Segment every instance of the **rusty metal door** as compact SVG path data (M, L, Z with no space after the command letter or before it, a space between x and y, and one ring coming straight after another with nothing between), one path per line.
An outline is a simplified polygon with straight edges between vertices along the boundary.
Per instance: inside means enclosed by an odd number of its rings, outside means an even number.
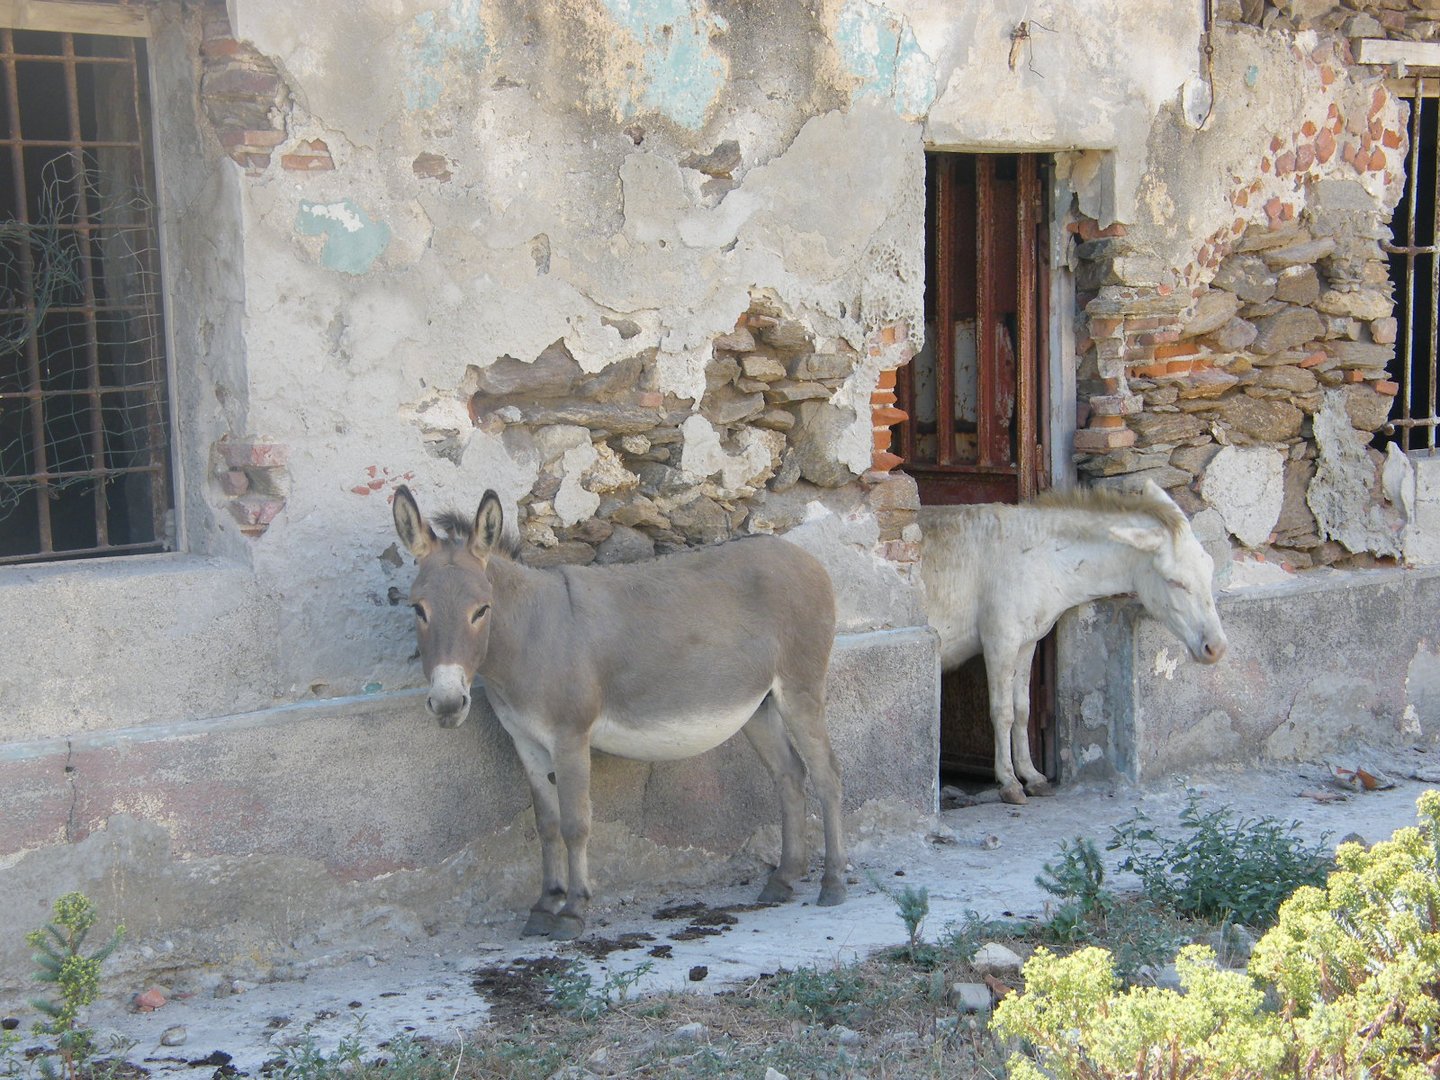
M1048 156L1029 154L927 154L926 346L898 376L897 404L910 418L899 425L896 444L925 504L1017 502L1049 486L1047 443L1048 387L1048 216L1045 197ZM989 773L993 767L993 745L983 661L977 658L942 679L941 763L946 771ZM1053 777L1054 646L1048 638L1038 651L1032 675L1031 746L1037 767Z

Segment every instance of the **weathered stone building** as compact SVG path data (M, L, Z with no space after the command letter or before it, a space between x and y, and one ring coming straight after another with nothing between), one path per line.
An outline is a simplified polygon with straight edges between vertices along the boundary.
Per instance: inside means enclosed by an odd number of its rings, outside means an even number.
M942 480L962 496L1052 484L1160 482L1187 509L1220 563L1232 656L1217 670L1192 669L1171 639L1118 602L1067 619L1057 642L1054 768L1064 778L1143 775L1214 757L1312 755L1351 737L1432 742L1440 725L1440 648L1434 629L1440 558L1440 484L1426 427L1412 427L1408 454L1373 436L1434 387L1399 366L1431 324L1395 298L1391 222L1434 132L1409 122L1438 28L1424 3L1053 0L952 6L915 0L464 1L289 5L253 0L113 4L31 0L0 5L13 167L14 196L8 214L32 230L56 217L85 236L149 227L138 270L100 242L42 315L71 329L7 336L0 416L0 655L0 897L34 923L57 886L87 888L132 928L131 963L159 966L252 954L265 964L366 921L371 934L418 934L429 921L487 917L532 892L527 792L507 741L491 722L440 732L422 715L406 587L412 570L394 542L387 496L404 481L427 507L471 507L494 487L533 564L608 563L757 532L781 532L820 556L836 581L841 611L829 710L852 809L934 806L939 745L934 642L924 624L915 508ZM595 868L602 887L712 872L713 852L769 851L772 794L747 746L733 745L687 763L599 762ZM968 332L986 357L963 418L924 417L923 377L959 354L935 348L939 250L982 300ZM36 238L15 246L7 286L38 292L47 255ZM935 425L990 465L945 450L931 473L896 451L936 441ZM94 438L59 469L61 411ZM44 349L76 357L74 384L54 390ZM0 983L24 969L19 939L0 939ZM64 160L87 159L88 196L68 192ZM122 469L106 424L145 444ZM975 237L935 208L968 198ZM942 169L981 179L944 204ZM1405 277L1435 307L1424 254ZM115 94L100 71L134 72L132 94ZM147 379L127 377L140 342L149 347ZM152 394L116 420L115 397Z

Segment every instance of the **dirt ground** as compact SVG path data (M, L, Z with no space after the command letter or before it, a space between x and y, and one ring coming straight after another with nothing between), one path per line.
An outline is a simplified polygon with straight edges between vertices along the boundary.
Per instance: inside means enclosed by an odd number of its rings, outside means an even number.
M129 1002L139 986L106 997L91 1007L90 1022L105 1043L111 1031L135 1042L128 1058L159 1078L255 1074L286 1045L308 1037L326 1052L348 1035L373 1044L400 1033L455 1039L501 1015L524 980L513 972L583 960L597 984L651 962L631 993L674 991L704 993L735 987L777 970L840 964L905 940L895 902L880 887L925 886L929 893L928 938L972 911L984 917L1043 915L1048 896L1034 881L1044 862L1054 858L1060 841L1084 834L1103 846L1112 826L1142 812L1161 826L1174 823L1191 790L1209 807L1229 806L1246 817L1269 816L1297 824L1297 835L1309 840L1355 837L1372 843L1415 821L1415 801L1425 786L1440 786L1440 754L1417 751L1367 754L1323 764L1200 772L1141 787L1074 787L1019 808L1001 804L987 791L975 805L946 809L933 818L888 828L860 822L851 830L850 898L839 908L816 909L817 872L797 900L779 907L753 906L761 881L677 892L638 889L623 899L597 898L585 938L558 945L519 937L523 911L482 926L444 932L410 948L357 955L353 951L315 956L286 981L224 984L237 992L174 997L153 1013L134 1013ZM1336 782L1330 765L1381 772L1395 784L1386 790L1349 790Z

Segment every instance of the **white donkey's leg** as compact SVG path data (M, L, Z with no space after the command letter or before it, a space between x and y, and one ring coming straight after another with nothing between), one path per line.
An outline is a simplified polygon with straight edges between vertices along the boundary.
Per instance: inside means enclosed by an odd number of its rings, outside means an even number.
M1031 672L1034 655L1038 642L1032 642L1020 649L1017 661L1013 687L1013 722L1011 732L1011 750L1013 766L1027 793L1033 796L1046 796L1054 794L1049 783L1033 764L1030 751L1029 733Z
M560 812L552 761L549 753L542 745L511 728L510 732L530 786L542 859L542 884L540 896L532 908L521 934L528 936L552 934L556 927L556 916L565 901L565 880L562 874Z
M1013 689L1016 676L1017 655L1012 648L995 646L986 641L984 648L990 710L994 741L994 767L1002 801L1014 804L1026 803L1025 792L1016 776L1012 762L1012 732L1015 722Z
M807 861L804 836L805 816L805 766L791 743L780 715L773 701L768 696L742 730L776 782L781 810L781 853L779 865L771 874L759 897L760 902L782 902L791 899L796 881L804 874Z
M842 784L839 766L828 738L824 714L824 673L823 668L815 685L782 685L771 692L792 743L810 774L820 803L826 847L821 889L817 902L818 906L839 905L846 897L845 873L847 864L842 817Z
M566 846L568 859L568 885L565 904L555 918L556 924L552 937L562 940L572 939L583 933L588 906L592 894L588 872L588 845L592 816L590 793L591 779L591 758L588 734L566 734L558 737L553 757L560 814L560 830Z

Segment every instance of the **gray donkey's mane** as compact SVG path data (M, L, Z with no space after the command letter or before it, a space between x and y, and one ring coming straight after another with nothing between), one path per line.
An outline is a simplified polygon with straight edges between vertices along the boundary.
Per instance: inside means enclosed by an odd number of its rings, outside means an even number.
M1051 489L1036 496L1027 504L1041 508L1081 510L1106 514L1146 514L1154 518L1176 538L1182 536L1188 526L1188 520L1179 507L1167 499L1158 498L1145 492L1131 493L1099 488L1077 488L1069 490Z
M433 519L433 525L444 531L446 539L452 546L468 546L474 535L474 518L452 509L438 512ZM499 553L511 559L518 559L521 548L520 538L505 531L495 549Z

